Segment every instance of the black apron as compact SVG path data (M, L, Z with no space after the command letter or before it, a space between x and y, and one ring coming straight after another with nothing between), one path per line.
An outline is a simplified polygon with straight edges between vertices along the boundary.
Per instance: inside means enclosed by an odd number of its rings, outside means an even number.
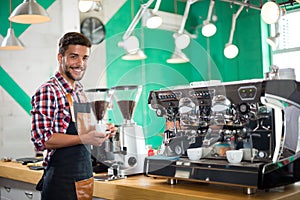
M76 200L77 198L75 184L75 182L91 178L93 175L90 150L90 145L85 145L81 144L81 145L72 146L58 149L55 151L45 171L41 195L42 195L42 200ZM75 117L77 112L90 113L90 107L88 103L74 103ZM72 119L66 132L68 134L74 135L78 135L78 128Z

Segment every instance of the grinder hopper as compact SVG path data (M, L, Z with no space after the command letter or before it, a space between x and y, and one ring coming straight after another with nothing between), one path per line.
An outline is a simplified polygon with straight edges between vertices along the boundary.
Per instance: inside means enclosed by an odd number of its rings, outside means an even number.
M113 95L117 103L122 114L124 120L124 124L133 124L134 122L132 118L133 118L134 113L136 106L137 103L140 97L142 89L142 87L137 85L128 85L126 86L119 86L113 87L111 88L111 92Z
M85 91L91 105L92 110L96 118L97 122L97 124L105 124L103 121L103 119L105 115L107 110L110 106L111 100L111 94L109 93L109 89L105 88L97 88L95 89L90 89Z

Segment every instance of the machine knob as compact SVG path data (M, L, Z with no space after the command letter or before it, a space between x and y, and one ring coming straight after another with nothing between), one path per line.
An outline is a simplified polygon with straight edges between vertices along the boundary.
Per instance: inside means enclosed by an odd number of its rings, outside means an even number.
M243 103L239 105L239 110L241 114L245 114L249 112L249 108L250 109L248 104L244 103Z
M258 157L261 158L266 158L267 157L267 153L263 151L259 151L258 153Z
M128 161L128 165L132 167L133 166L137 163L137 159L134 157L129 157Z

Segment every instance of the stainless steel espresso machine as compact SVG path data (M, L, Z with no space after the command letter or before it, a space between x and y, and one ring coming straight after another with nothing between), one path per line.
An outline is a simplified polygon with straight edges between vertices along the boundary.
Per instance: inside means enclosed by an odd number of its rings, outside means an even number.
M189 86L153 91L149 93L148 103L158 116L166 118L166 127L162 146L162 154L155 156L147 157L144 164L144 171L146 175L156 177L166 177L169 183L174 184L179 180L187 180L235 186L243 187L246 194L252 194L258 189L267 189L300 181L300 131L299 127L300 121L300 83L294 80L252 80L222 83L218 82L202 82ZM243 159L241 163L233 164L227 162L224 150L250 148L250 157ZM188 148L197 148L202 147L205 151L200 160L192 161L187 158L186 153Z

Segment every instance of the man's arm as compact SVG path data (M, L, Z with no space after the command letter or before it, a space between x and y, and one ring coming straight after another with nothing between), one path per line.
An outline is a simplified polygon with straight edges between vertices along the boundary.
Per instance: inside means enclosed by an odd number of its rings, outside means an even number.
M53 134L50 139L46 142L45 143L45 147L48 149L56 149L81 144L81 141L78 135L71 135L59 133L53 133Z
M58 133L53 133L49 140L45 142L45 147L48 149L55 149L72 146L82 144L88 144L97 146L101 146L101 145L109 136L108 134L96 132L95 130L92 130L85 134L81 135L73 135Z

